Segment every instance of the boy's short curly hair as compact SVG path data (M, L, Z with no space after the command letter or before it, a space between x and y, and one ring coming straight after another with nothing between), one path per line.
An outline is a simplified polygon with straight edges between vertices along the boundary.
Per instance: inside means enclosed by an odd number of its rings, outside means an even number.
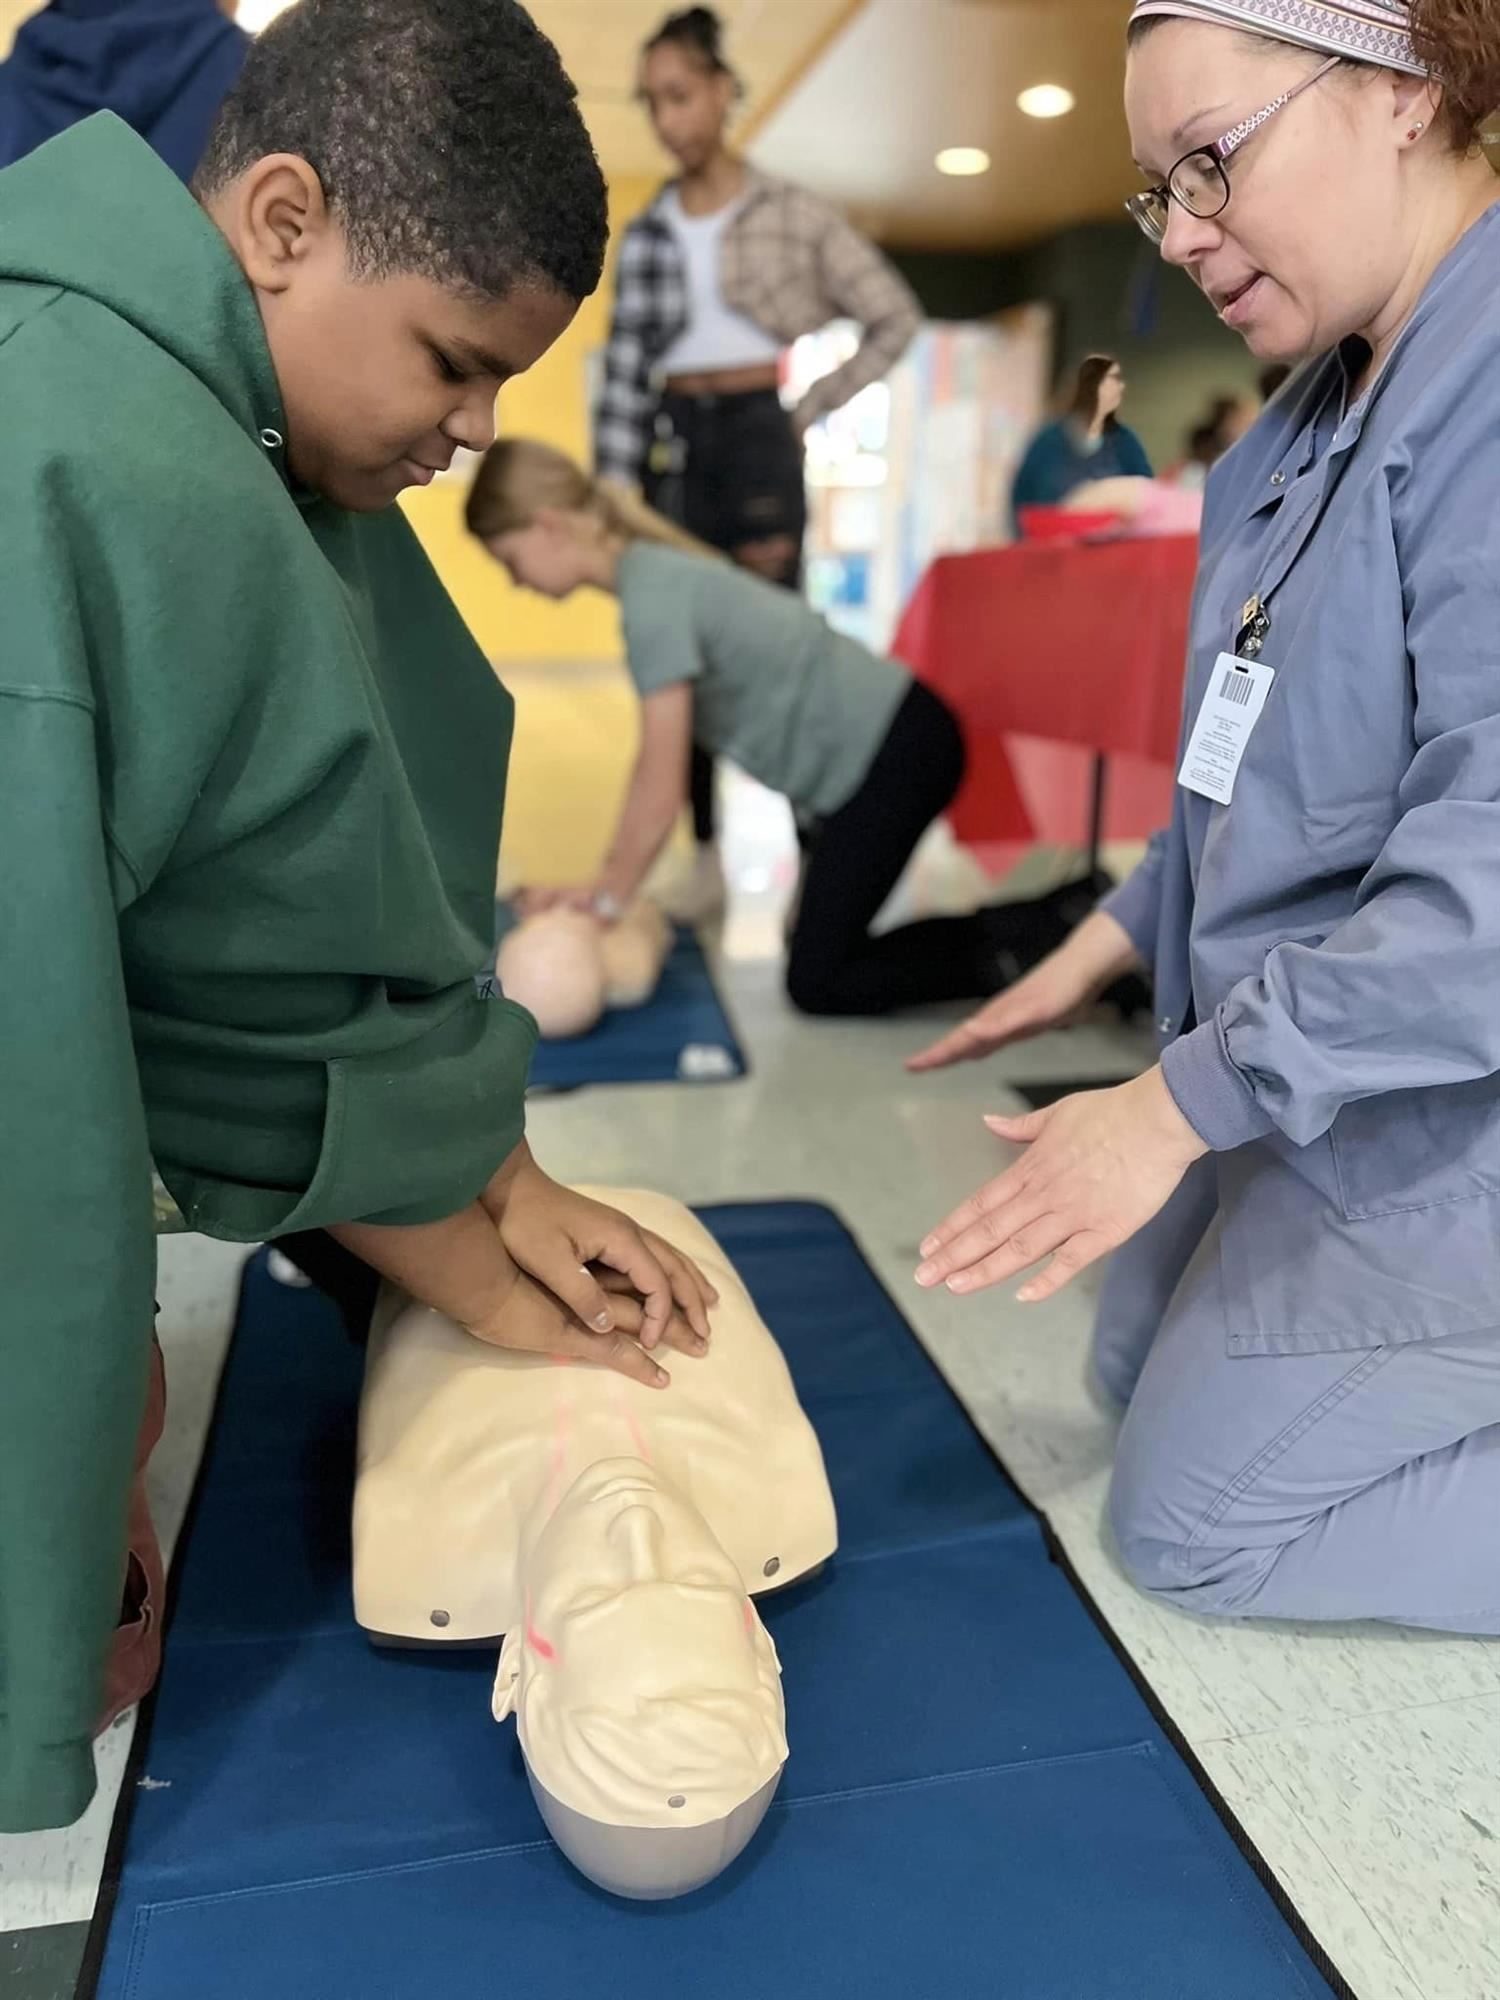
M412 272L492 300L521 283L543 281L576 302L594 292L601 276L607 232L606 188L576 97L556 50L516 0L299 0L258 37L215 126L193 184L200 199L210 199L262 157L284 151L312 165L346 237L352 272L363 279Z

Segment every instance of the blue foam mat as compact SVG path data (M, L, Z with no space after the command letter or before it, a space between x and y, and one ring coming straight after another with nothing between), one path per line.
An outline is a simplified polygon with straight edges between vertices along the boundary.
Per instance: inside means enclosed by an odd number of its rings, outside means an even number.
M98 1919L88 1978L103 2000L415 2000L419 1994L517 1992L549 2000L686 1991L714 2000L1002 1994L1035 2000L1301 2000L1344 1989L1322 1975L1054 1560L1037 1520L989 1455L837 1218L810 1203L771 1203L704 1211L781 1342L824 1447L840 1511L840 1554L820 1578L762 1603L784 1666L793 1757L762 1834L721 1882L677 1904L632 1906L604 1896L577 1877L542 1835L514 1738L487 1715L493 1661L483 1654L376 1653L352 1625L346 1523L361 1359L318 1294L281 1289L254 1260L181 1569L162 1685L141 1740L111 1869L114 1920Z
M711 1083L735 1080L745 1075L749 1065L720 997L699 940L691 930L679 929L653 998L642 1007L608 1011L589 1034L569 1040L538 1042L529 1079L533 1091L568 1092L586 1085L673 1082ZM494 992L494 979L481 978L481 991ZM508 918L502 915L497 928L503 933Z

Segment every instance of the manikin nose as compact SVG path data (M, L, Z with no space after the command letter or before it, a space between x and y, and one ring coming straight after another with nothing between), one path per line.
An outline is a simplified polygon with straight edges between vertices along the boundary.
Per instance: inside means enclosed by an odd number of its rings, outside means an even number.
M663 1574L661 1548L662 1532L660 1520L650 1508L640 1505L629 1506L617 1519L612 1532L623 1555L630 1584L643 1584L661 1580Z

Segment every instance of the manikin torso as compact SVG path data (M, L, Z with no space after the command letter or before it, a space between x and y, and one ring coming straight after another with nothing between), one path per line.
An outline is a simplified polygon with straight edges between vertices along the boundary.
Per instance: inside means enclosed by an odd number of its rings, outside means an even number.
M656 1195L607 1191L609 1201L692 1256L720 1292L710 1351L701 1361L671 1356L672 1388L652 1392L611 1373L489 1349L447 1318L390 1295L375 1318L362 1408L354 1524L354 1594L359 1621L379 1638L477 1644L506 1635L492 1703L497 1720L515 1713L536 1801L561 1847L599 1884L631 1896L677 1895L712 1879L748 1842L771 1800L787 1753L778 1660L750 1599L817 1569L836 1548L836 1519L819 1448L774 1341L717 1244L681 1205Z
M651 1391L607 1371L525 1356L486 1346L441 1314L396 1299L385 1302L372 1331L361 1421L354 1526L354 1589L357 1620L373 1634L399 1639L474 1643L499 1638L525 1618L521 1560L526 1534L551 1516L580 1475L601 1461L632 1457L652 1467L698 1510L750 1594L780 1587L824 1563L836 1547L836 1521L819 1445L797 1399L782 1355L719 1246L682 1205L657 1194L611 1191L604 1198L696 1259L720 1292L709 1353L701 1359L670 1355L671 1388Z

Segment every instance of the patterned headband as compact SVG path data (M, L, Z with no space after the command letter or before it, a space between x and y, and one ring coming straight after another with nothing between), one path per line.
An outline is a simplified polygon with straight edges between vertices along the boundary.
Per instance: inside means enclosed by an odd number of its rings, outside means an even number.
M1417 54L1410 35L1410 8L1405 0L1136 0L1132 18L1167 16L1201 20L1257 33L1309 49L1425 77L1430 72Z

